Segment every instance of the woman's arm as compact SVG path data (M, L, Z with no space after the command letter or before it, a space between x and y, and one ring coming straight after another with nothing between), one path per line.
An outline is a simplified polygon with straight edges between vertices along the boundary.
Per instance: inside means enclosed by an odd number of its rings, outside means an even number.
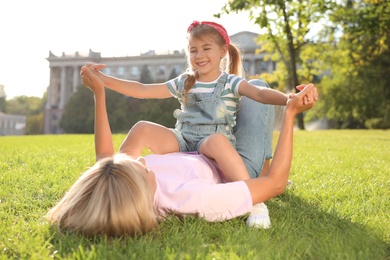
M114 155L114 149L112 139L112 134L111 132L107 114L106 105L105 90L103 81L90 70L87 67L83 66L80 73L82 80L83 84L90 88L94 94L95 108L95 121L94 125L95 141L95 146L96 162L100 159Z
M291 166L293 145L293 134L294 120L296 115L312 108L317 100L317 91L313 84L308 84L301 92L290 97L283 114L282 125L279 138L271 165L266 174L257 178L248 180L245 181L250 191L253 204L263 202L280 194L283 193L287 182Z
M124 95L142 99L160 98L158 99L173 97L170 93L166 84L165 83L149 84L143 84L139 82L135 81L125 80L110 76L106 75L100 71L100 70L106 66L103 64L95 64L87 63L86 67L93 71L95 71L98 76L103 80L105 86L111 89Z

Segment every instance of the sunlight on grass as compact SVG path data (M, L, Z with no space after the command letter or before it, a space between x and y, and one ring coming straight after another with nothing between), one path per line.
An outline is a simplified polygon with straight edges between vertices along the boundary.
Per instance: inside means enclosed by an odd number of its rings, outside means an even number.
M272 228L268 230L247 229L243 217L220 223L210 223L191 217L180 219L173 217L162 222L159 229L137 238L107 239L101 236L90 240L72 233L61 233L46 223L43 216L66 191L82 172L94 163L93 135L25 136L0 138L0 221L0 259L197 259L383 259L390 258L390 165L390 131L347 130L337 131L296 131L294 141L295 149L290 178L294 183L284 194L267 202L272 222ZM115 147L119 146L125 135L114 135ZM279 135L274 132L274 144Z

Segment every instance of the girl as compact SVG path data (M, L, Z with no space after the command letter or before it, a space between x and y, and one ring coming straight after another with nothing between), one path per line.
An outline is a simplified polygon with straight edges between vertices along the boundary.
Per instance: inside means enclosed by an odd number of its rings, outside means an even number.
M101 235L112 236L137 235L150 231L158 225L158 220L168 212L172 212L180 215L195 214L209 221L220 221L229 219L252 212L252 205L263 202L280 194L284 191L290 170L292 155L293 134L294 120L296 115L313 107L317 99L317 91L312 84L307 85L301 92L289 98L283 116L280 135L272 163L264 176L235 182L223 183L221 174L212 162L208 158L198 154L175 153L163 155L150 155L144 158L134 158L122 153L114 154L112 139L106 108L104 84L90 69L83 68L82 78L84 84L93 91L95 103L95 149L97 162L92 168L83 173L58 204L47 213L48 220L59 228L78 232L87 236ZM123 147L124 151L129 148Z
M187 72L174 79L162 84L143 84L138 82L122 80L99 73L100 78L104 81L105 86L126 95L138 98L161 98L176 97L181 104L181 110L176 110L173 115L178 119L174 130L154 123L143 121L137 123L130 131L121 148L125 153L136 158L140 155L144 146L148 147L154 154L162 154L181 151L183 152L196 151L216 161L221 168L227 180L232 181L245 180L250 178L244 162L235 149L235 137L232 132L236 122L237 105L242 95L262 103L277 105L285 105L288 97L284 94L278 91L249 84L244 78L243 68L240 51L230 41L228 34L222 25L212 22L201 22L195 21L188 27L188 45L187 49L188 65ZM99 70L105 66L86 64L89 69Z

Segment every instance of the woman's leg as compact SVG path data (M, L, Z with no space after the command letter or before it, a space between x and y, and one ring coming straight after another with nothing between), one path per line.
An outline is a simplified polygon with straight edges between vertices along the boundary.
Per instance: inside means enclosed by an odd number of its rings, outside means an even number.
M179 151L179 145L177 140L175 136L172 131L168 128L164 126L154 123L146 121L138 121L130 130L127 136L121 145L119 151L127 154L131 156L136 157L140 156L142 151L143 147L148 147L153 153L158 154L162 154Z
M274 108L272 105L268 105L257 102L245 97L243 97L239 105L239 110L237 114L237 123L234 129L234 134L236 138L236 149L244 161L251 178L255 178L259 176L260 172L263 173L269 166L269 161L272 157L272 139L274 123ZM266 229L271 227L271 222L267 206L263 203L255 204L253 210L246 222L249 227L262 228ZM250 80L249 82L254 85L266 87L269 87L268 84L261 80Z
M237 123L234 129L234 134L236 138L236 149L244 161L251 178L258 177L264 166L268 165L269 161L272 157L272 141L274 122L274 105L268 105L257 102L245 97L243 97L239 105L239 110L237 114ZM261 80L250 80L249 82L254 85L265 87L269 87L267 83Z

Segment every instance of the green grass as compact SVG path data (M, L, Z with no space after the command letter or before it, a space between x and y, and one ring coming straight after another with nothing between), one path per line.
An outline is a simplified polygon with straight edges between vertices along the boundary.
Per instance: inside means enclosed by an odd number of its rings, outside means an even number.
M101 236L91 240L70 233L60 233L45 222L43 216L62 196L83 170L94 163L93 135L0 137L0 259L225 259L390 259L390 131L341 130L337 131L296 131L294 157L290 178L294 185L282 195L267 202L272 222L272 228L268 230L247 229L244 219L240 218L220 223L210 223L191 217L180 219L174 217L163 222L158 229L144 236L109 240ZM118 147L124 135L115 135L115 143Z

